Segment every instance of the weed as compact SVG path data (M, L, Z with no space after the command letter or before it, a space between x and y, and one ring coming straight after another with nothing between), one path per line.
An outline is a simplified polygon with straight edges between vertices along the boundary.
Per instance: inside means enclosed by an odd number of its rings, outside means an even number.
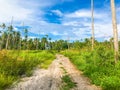
M53 52L52 53L48 51L33 51L35 50L27 51L18 51L20 52L13 50L15 51L7 51L3 50L5 51L0 51L0 90L1 90L11 85L11 84L22 76L24 75L25 76L31 76L32 74L33 69L37 66L40 65L41 67L39 68L48 68L48 67L51 63L54 60L55 56Z
M62 52L64 55L70 58L71 62L75 64L79 70L82 70L85 76L89 77L92 81L92 83L98 85L96 86L100 86L105 90L119 90L120 86L120 60L115 66L114 61L114 52L108 48L103 46L99 46L93 51L92 51L85 49L80 50L82 51L78 51L74 50L76 51L71 50L71 52L69 49L69 52Z
M62 90L69 90L75 87L76 87L76 83L72 81L69 75L64 75L62 78L63 83Z

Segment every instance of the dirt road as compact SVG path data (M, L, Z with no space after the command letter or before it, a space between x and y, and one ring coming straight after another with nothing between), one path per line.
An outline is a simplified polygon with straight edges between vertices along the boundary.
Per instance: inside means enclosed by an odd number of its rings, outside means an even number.
M67 58L62 55L56 55L56 59L55 59L47 70L43 69L36 69L34 72L33 76L29 77L22 78L20 82L17 84L8 89L5 90L60 90L61 84L62 86L62 82L61 78L64 74L64 72L62 68L60 67L63 67L66 71L67 73L76 84L77 86L74 88L70 90L102 90L94 85L91 85L88 78L84 77L80 71L76 69L74 65L70 62L68 58Z

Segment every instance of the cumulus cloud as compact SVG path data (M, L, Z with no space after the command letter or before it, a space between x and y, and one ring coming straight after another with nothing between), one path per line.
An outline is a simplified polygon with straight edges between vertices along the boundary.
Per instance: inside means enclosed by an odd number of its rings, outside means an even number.
M83 10L79 9L81 10L77 10L71 13L67 13L65 16L65 19L63 21L63 25L70 26L72 26L72 29L75 35L78 39L81 38L87 38L89 37L90 39L91 35L91 11L88 9L81 9ZM95 38L98 39L103 38L101 39L107 40L111 38L112 36L113 38L113 30L111 16L111 11L108 9L110 8L102 10L98 9L95 9L94 14L95 23L94 21L95 34ZM120 21L118 18L117 20L118 24L118 32L120 38L120 26L119 21ZM117 19L118 17L120 15L119 11L119 7L116 8L117 13Z
M60 17L64 16L63 15L63 13L59 10L52 10L51 12L59 16Z
M76 11L72 13L71 13L64 15L68 18L91 18L91 10L89 9L81 9ZM107 16L106 15L106 14L101 12L100 10L98 14L98 11L94 11L94 18L100 19ZM101 13L103 14L100 14Z
M0 12L0 22L9 22L10 21L12 16L14 16L14 18L16 18L18 20L23 20L27 18L33 11L32 11L28 9L23 8L19 6L14 2L14 3L10 1L12 0L0 0L0 7L1 5Z
M64 14L61 10L57 9L55 9L49 10L53 13L59 16L61 20L61 23L59 24L55 23L51 23L47 21L44 20L43 17L46 9L44 8L49 8L55 5L55 4L59 4L57 0L28 0L30 1L24 0L13 0L15 1L9 0L0 0L0 7L1 5L0 12L0 23L5 22L10 22L12 15L14 18L14 24L17 25L21 25L22 27L21 22L25 21L24 22L25 24L33 28L29 29L30 32L38 34L39 33L43 35L51 33L49 34L51 34L55 36L60 36L59 39L67 39L68 35L69 36L71 40L78 40L91 37L91 10L89 9L82 9L76 10L72 12L64 12ZM100 10L96 8L94 12L95 24L95 37L98 38L109 38L113 36L112 24L111 17L111 13L109 9L106 9ZM72 0L61 0L60 4L61 3L74 1ZM119 10L120 12L120 7L117 7L117 16L118 16L120 15ZM118 20L118 31L120 35L120 28L119 19ZM15 28L16 30L18 29L16 28Z

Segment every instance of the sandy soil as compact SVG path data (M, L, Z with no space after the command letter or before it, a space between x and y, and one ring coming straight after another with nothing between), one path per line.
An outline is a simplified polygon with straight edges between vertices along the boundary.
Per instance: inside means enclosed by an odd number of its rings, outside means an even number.
M75 82L77 86L74 88L70 90L101 90L100 88L90 84L90 80L82 75L82 72L76 69L76 67L70 62L68 58L67 58L62 55L56 55L56 58L52 63L47 70L43 69L36 69L33 74L33 76L29 77L22 78L19 83L12 86L11 87L11 88L5 90L60 90L60 88L62 84L61 78L64 74L64 72L62 68L60 67L63 67L67 72L69 76L70 74L71 79Z

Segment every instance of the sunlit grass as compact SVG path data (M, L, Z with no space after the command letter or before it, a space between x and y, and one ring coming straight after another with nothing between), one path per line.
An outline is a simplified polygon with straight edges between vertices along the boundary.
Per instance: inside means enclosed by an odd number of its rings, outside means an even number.
M108 47L100 46L98 47L96 47L94 51L85 49L86 48L79 50L70 50L66 52L67 51L62 52L64 55L70 58L71 62L75 64L79 70L82 70L84 74L85 75L91 79L92 83L98 85L96 86L100 86L105 90L119 90L120 86L120 60L115 66L114 61L114 54L113 50L109 49Z
M55 54L54 52L46 51L40 51L30 50L32 51L27 50L19 51L13 50L5 51L7 50L3 50L1 51L0 52L0 90L1 90L11 85L15 80L19 79L22 75L26 76L30 76L32 75L32 71L36 68L34 67L45 68L45 69L48 68L51 63L55 58Z

